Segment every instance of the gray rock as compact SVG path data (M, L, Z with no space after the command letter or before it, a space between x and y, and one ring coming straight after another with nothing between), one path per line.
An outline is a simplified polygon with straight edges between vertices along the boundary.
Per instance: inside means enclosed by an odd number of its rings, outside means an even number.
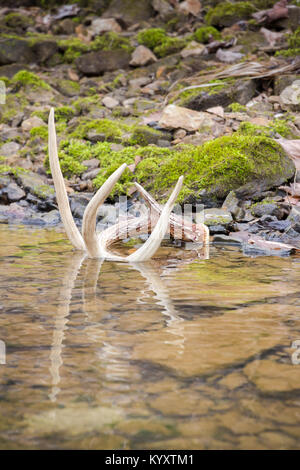
M3 144L1 148L0 149L0 155L7 157L11 157L10 156L16 155L21 147L17 142L9 142L4 144Z
M2 190L2 193L7 195L7 198L9 202L16 202L25 197L27 195L26 194L16 183L12 182L7 186L7 187Z
M82 163L83 165L87 167L91 170L99 167L100 163L100 161L96 158L95 158L88 160L84 160Z
M222 244L238 246L242 246L242 241L234 237L221 234L216 234L215 236L214 234L213 240L212 240L214 244Z
M104 18L119 18L123 22L124 22L128 25L147 20L153 15L154 11L151 6L151 2L148 0L140 0L136 1L128 0L111 0L109 7L102 16Z
M287 87L281 92L280 97L283 104L287 106L296 111L300 111L300 80L295 80L291 85Z
M230 212L224 209L220 208L213 208L209 209L205 209L204 212L204 223L208 226L218 226L216 225L226 226L232 222L233 221L232 216Z
M256 217L261 217L267 215L273 215L277 217L280 215L280 210L277 205L276 203L266 201L262 201L253 205L251 208L251 213Z
M58 225L61 221L60 215L58 210L55 209L45 214L43 214L42 219L44 220L45 224L51 226Z
M235 192L234 191L230 191L230 192L227 196L222 206L222 209L229 211L233 216L236 220L242 220L244 215L244 211L239 205L239 200L236 196Z
M196 94L189 98L185 99L182 105L193 110L202 111L215 106L221 106L225 107L233 102L237 102L243 105L247 104L256 93L256 85L254 80L238 80L232 85L227 85L222 89L213 93L210 93L199 88L199 94Z
M58 52L58 46L56 42L55 41L47 40L48 41L44 41L36 42L34 45L32 49L36 57L37 62L41 64L45 63Z
M90 180L94 179L99 173L101 171L100 168L96 168L91 170L90 170L86 172L81 175L81 178L83 181Z
M15 38L10 38L8 39L0 39L0 65L3 65L15 63L15 62L28 64L34 61L34 54L27 41Z
M104 73L104 72L127 68L129 66L130 58L130 54L122 49L118 50L92 52L85 54L81 56L76 59L76 65L79 71L85 75L90 76L96 76Z
M35 196L41 199L54 199L54 188L45 183L42 177L34 173L27 172L25 173L19 173L17 180L21 187L26 191L28 191Z

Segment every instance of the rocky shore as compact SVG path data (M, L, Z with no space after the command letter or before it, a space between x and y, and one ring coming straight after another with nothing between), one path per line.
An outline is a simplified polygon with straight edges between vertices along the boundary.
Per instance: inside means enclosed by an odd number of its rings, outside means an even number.
M47 122L50 106L55 108L60 162L75 220L80 225L85 207L94 193L120 164L126 162L129 166L106 203L99 212L98 225L101 229L115 222L116 209L122 214L128 210L130 215L139 216L142 205L132 184L136 180L159 201L164 202L179 175L184 174L186 179L178 202L205 206L205 223L209 226L213 243L240 244L246 254L289 254L300 247L300 176L296 173L300 160L300 1L257 0L253 2L229 2L186 0L82 0L77 3L47 2L47 10L41 1L19 0L11 7L11 1L0 2L0 223L46 226L55 226L61 224L47 154ZM127 196L127 202L119 203L119 196Z

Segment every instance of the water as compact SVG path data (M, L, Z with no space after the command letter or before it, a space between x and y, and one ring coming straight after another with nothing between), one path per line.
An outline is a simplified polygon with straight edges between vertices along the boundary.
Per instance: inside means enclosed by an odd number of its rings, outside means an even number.
M245 257L236 249L212 248L209 260L201 260L192 252L168 246L161 248L156 259L138 267L127 264L87 260L72 250L63 233L52 230L0 226L0 338L6 345L6 364L0 364L0 449L7 449L225 449L300 449L300 367L297 363L297 350L291 348L292 342L300 338L300 262L299 258ZM122 248L123 254L132 248Z

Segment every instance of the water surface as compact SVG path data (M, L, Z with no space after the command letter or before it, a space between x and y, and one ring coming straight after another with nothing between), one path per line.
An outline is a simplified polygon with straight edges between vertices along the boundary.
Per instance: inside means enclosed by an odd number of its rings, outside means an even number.
M87 260L79 253L73 251L64 234L57 231L0 225L0 339L6 344L6 364L0 364L0 449L41 449L296 449L300 449L300 365L292 364L292 354L297 363L296 350L291 348L292 342L300 338L300 259L268 257L247 258L236 249L212 248L209 261L198 258L195 252L168 246L161 248L156 259L142 265Z

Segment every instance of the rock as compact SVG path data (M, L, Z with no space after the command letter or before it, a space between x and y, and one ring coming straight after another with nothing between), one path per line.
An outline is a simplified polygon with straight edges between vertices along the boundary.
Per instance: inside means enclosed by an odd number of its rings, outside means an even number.
M216 106L207 109L206 112L213 114L222 118L224 118L224 108L221 106Z
M96 158L95 158L88 160L84 160L82 163L83 165L87 167L91 170L92 169L98 168L100 164L100 161Z
M292 209L287 219L287 220L292 228L294 230L299 233L300 233L300 207L298 206L292 206Z
M229 211L233 216L236 220L242 220L244 213L243 209L239 206L239 200L236 196L235 192L234 191L230 191L230 192L227 196L222 206L222 209Z
M61 222L60 214L58 210L57 209L53 209L42 216L43 219L46 225L52 226L57 225Z
M92 21L92 22L89 28L90 31L95 35L99 35L103 33L112 31L118 33L122 31L122 29L119 23L113 18L97 18Z
M67 19L64 19L57 24L53 25L52 28L53 33L59 35L70 35L74 34L75 30L75 23L69 18L65 18Z
M101 17L104 18L119 18L123 22L128 25L147 20L151 17L154 12L149 1L150 0L112 0L108 8Z
M220 208L213 208L209 209L205 209L204 212L204 223L208 226L215 226L219 225L226 226L229 224L233 221L232 216L230 212L224 209Z
M92 194L88 193L75 193L70 196L70 205L73 216L77 218L82 218L86 207L90 200L92 196Z
M184 14L185 15L193 14L191 15L196 16L200 13L201 9L201 4L199 0L186 0L178 4L177 8L179 12Z
M86 172L81 175L81 179L84 181L87 180L91 180L95 178L99 173L101 171L100 168L94 168L96 169L92 169Z
M182 128L188 131L195 131L199 130L203 126L212 126L213 124L211 117L208 113L201 112L197 112L189 109L171 104L164 108L162 115L159 121L159 126L163 128L174 129Z
M27 64L18 63L14 63L12 64L4 65L0 66L0 77L4 77L11 78L18 72L21 70L23 70L27 69Z
M77 81L67 80L58 80L56 85L58 90L64 95L68 97L72 97L77 96L80 92L80 86Z
M283 104L286 105L292 109L296 111L300 111L300 80L295 80L291 85L287 87L281 92L280 97Z
M142 45L140 45L133 51L132 56L132 58L130 62L130 65L135 66L141 66L149 64L157 61L156 57L151 50L146 47Z
M17 179L18 183L23 187L25 191L28 191L35 196L41 199L48 199L46 198L54 199L54 188L45 183L43 178L35 173L28 172L26 173L20 173Z
M219 48L216 54L216 58L222 62L227 63L232 63L238 60L243 59L241 58L245 55L238 52L234 52L229 50L226 50Z
M3 65L15 63L24 63L26 64L34 62L34 54L27 41L15 38L10 38L8 39L0 39L0 65Z
M167 20L173 17L175 13L174 9L167 0L152 0L151 4L154 9L154 10L158 12L160 17L164 20Z
M129 81L129 86L133 89L140 89L141 87L146 85L150 83L153 80L149 77L142 77L130 80ZM133 98L133 103L135 99L136 98ZM127 101L129 100L124 100Z
M205 49L206 49L204 45L199 43L195 41L191 41L180 53L181 57L184 58L191 56L198 56L204 53Z
M215 88L212 86L204 89L199 88L199 93L196 93L196 88L191 96L182 99L181 104L186 107L194 110L201 111L216 106L226 107L233 102L237 102L243 105L247 104L256 92L256 85L254 80L238 80L232 85L227 84L221 89Z
M96 76L108 71L112 71L129 67L130 58L130 54L122 49L118 50L104 51L93 52L84 54L76 59L76 65L79 71L88 76Z
M12 182L7 186L7 187L2 190L2 194L6 194L9 202L16 202L22 199L26 196L26 194L16 183Z
M23 131L28 132L33 128L36 127L44 126L45 124L45 122L40 118L36 116L33 116L23 121L21 125Z
M268 200L262 200L264 201L255 204L251 206L251 213L256 217L261 217L265 215L273 215L277 217L280 216L280 210L277 205L277 204L273 202L269 202Z
M37 62L41 63L41 64L45 63L58 52L58 47L56 42L54 41L48 40L46 41L36 42L32 48L33 51L36 57Z
M119 101L111 97L107 96L102 99L102 104L109 109L112 109L119 105Z
M0 149L0 155L5 157L9 157L17 154L21 147L17 142L8 142L4 144L3 144Z
M275 95L280 95L283 90L289 86L292 85L293 81L300 80L300 75L295 74L287 75L282 74L275 77L274 78L274 91Z
M216 234L213 238L213 243L216 244L223 244L237 246L242 246L242 241L238 239L231 236L220 234Z
M270 241L267 241L257 235L251 235L249 239L243 243L243 252L245 255L256 256L284 256L282 257L288 256L295 252L295 248L293 246L282 243Z

